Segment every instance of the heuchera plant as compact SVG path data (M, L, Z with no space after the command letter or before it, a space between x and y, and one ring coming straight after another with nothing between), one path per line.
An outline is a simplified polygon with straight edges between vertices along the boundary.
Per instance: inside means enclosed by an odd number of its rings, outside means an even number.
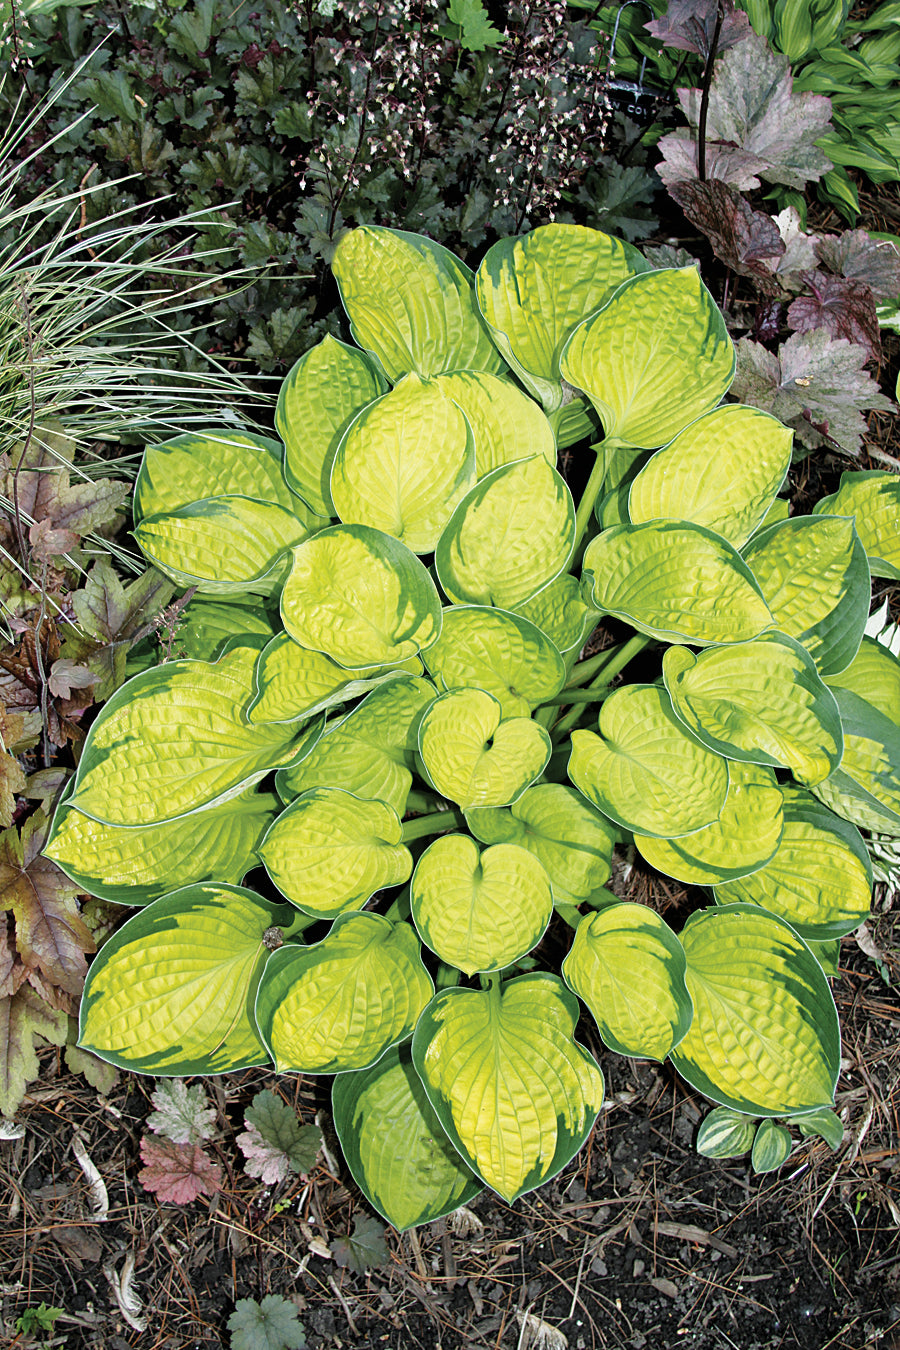
M859 827L900 835L900 660L865 638L871 574L900 576L896 477L850 473L817 514L789 519L779 493L790 459L791 433L769 414L724 400L736 362L721 315L694 268L653 270L635 248L582 226L550 225L492 246L476 275L431 239L369 226L345 235L333 265L357 347L327 338L298 361L280 392L277 441L221 430L148 448L136 487L137 540L170 579L200 589L183 636L192 655L137 674L106 703L90 731L71 793L57 811L49 853L86 890L140 908L94 958L81 1006L81 1044L112 1063L155 1076L216 1073L273 1062L278 1071L334 1075L334 1116L349 1168L374 1207L401 1229L441 1216L487 1185L509 1201L554 1176L587 1139L604 1097L601 1067L574 1036L582 999L611 1050L671 1062L716 1107L699 1141L707 1154L754 1150L759 1169L779 1165L791 1143L779 1116L833 1139L840 1028L827 977L836 941L867 915L873 872ZM605 887L616 842L628 842L669 877L710 887L713 900L676 934L650 907L618 902ZM556 467L557 449L590 443L591 470L577 505ZM610 615L623 641L579 660L591 631ZM240 884L259 862L269 876L261 894ZM641 679L611 688L641 651ZM573 934L559 969L550 964L568 924Z

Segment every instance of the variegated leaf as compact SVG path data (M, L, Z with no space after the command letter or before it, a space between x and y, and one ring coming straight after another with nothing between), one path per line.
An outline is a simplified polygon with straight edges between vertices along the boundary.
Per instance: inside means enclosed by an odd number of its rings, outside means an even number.
M628 830L668 839L690 834L718 820L729 790L727 761L694 738L674 714L668 694L657 686L634 684L617 689L602 705L599 722L600 736L588 730L574 730L568 772L573 783L598 809Z
M476 1173L508 1202L549 1180L573 1157L590 1132L603 1101L603 1077L593 1058L572 1038L578 1018L578 1003L558 978L547 974L528 974L485 991L451 988L438 993L420 1018L413 1039L413 1060L436 1114L455 1147Z
M370 913L353 913L339 917L324 940L308 947L286 944L271 956L259 989L255 1009L259 1029L279 1072L322 1074L362 1069L374 1064L386 1050L409 1035L435 989L421 959L417 937L408 923L394 924L382 916Z
M561 968L567 983L587 1004L606 1044L618 1053L661 1061L682 1040L691 1023L692 1007L685 983L685 955L678 938L654 910L639 904L612 904L585 917L578 926L572 947Z
M688 1033L670 1056L674 1066L694 1088L721 1105L761 1116L773 1117L832 1104L840 1063L840 1034L837 1014L827 980L811 951L786 922L755 907L737 904L693 914L680 935L687 959L686 983L694 1005L694 1017Z

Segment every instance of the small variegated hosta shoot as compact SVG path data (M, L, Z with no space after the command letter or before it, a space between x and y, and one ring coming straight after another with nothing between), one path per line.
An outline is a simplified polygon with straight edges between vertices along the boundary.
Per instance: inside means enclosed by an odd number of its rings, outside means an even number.
M486 1184L509 1201L550 1179L584 1144L603 1101L603 1072L575 1032L585 1007L611 1051L666 1060L723 1112L762 1167L778 1163L789 1119L815 1127L832 1107L840 1060L839 1023L828 980L836 942L865 919L873 876L862 830L900 836L900 660L865 635L872 573L898 575L897 480L852 473L820 513L792 518L779 494L791 459L791 433L770 415L725 400L736 362L721 315L695 269L653 270L634 247L582 227L554 224L494 245L475 274L432 240L372 226L345 235L333 262L354 343L323 339L288 374L277 407L278 440L221 429L148 448L135 490L136 537L149 559L176 582L198 588L180 637L190 655L137 675L108 701L90 730L71 793L57 811L49 853L86 891L140 908L94 958L81 1006L81 1044L112 1063L155 1076L217 1073L273 1063L279 1072L334 1075L333 1115L349 1169L376 1210L402 1230L462 1206ZM708 901L677 933L650 907L618 902L606 888L616 844L633 845L663 875L708 889ZM586 463L578 500L555 467L565 447ZM610 616L624 640L584 657L590 634ZM571 929L561 969L549 962Z

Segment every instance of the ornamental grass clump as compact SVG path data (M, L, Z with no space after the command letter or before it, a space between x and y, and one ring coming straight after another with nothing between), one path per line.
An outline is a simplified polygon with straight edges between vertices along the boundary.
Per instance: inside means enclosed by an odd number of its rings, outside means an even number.
M178 584L199 588L182 636L191 655L138 674L110 699L91 728L71 791L57 811L49 854L86 890L138 909L94 958L81 1007L80 1044L113 1063L154 1076L217 1073L272 1063L278 1072L334 1075L334 1118L350 1171L375 1208L400 1230L440 1216L488 1186L509 1201L553 1177L587 1139L604 1097L602 1068L574 1037L582 1000L611 1050L671 1063L716 1106L698 1141L706 1153L753 1152L758 1169L777 1167L791 1145L782 1117L834 1141L840 1030L828 979L837 940L864 920L873 876L861 829L900 835L900 661L865 636L872 573L898 575L897 480L854 474L819 514L790 518L779 494L790 461L791 433L768 413L723 401L734 374L734 350L717 307L694 269L652 270L636 248L581 226L552 225L494 244L475 275L431 239L367 226L343 236L333 266L356 346L327 338L302 356L280 390L276 440L215 429L148 448L135 493L136 537L150 560ZM628 842L665 875L709 887L711 900L677 933L650 907L617 901L607 889L614 847ZM586 440L593 467L577 503L556 468L557 450ZM618 644L580 660L590 634L609 615L631 629ZM641 652L641 678L612 686Z

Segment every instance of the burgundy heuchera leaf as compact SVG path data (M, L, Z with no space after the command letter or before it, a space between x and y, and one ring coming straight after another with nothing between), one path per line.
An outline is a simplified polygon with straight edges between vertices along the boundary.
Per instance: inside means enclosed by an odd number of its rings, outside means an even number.
M780 257L785 252L785 244L773 219L764 213L757 211L735 190L722 182L711 180L706 182L687 181L669 185L669 193L682 208L690 221L708 237L715 253L737 273L755 276L762 289L778 289L772 278L772 270L764 261Z
M880 332L873 293L866 283L829 275L821 271L803 274L804 283L812 294L800 296L792 302L787 313L787 321L790 328L797 332L807 332L820 328L826 329L833 338L844 338L866 349L869 360L878 361L881 355Z
M140 1149L142 1159L146 1165L138 1174L138 1178L145 1189L155 1194L163 1203L186 1204L205 1194L211 1196L221 1189L221 1168L211 1160L200 1145L183 1143L177 1144L170 1140L145 1135L141 1140Z
M832 163L815 142L830 128L831 104L827 97L810 93L794 93L789 60L773 50L763 38L751 33L747 40L731 48L716 64L710 91L706 141L733 145L760 161L759 176L771 182L802 189L809 180L819 180ZM689 124L696 130L700 119L700 89L680 89L677 95Z
M646 30L666 46L699 54L706 63L709 56L719 10L718 0L671 0L667 11L660 19L645 24ZM723 17L715 49L720 52L749 36L752 31L747 14L735 10L733 0L722 0Z
M846 231L838 236L825 236L816 240L815 249L818 258L829 271L848 280L862 283L870 288L876 301L895 300L900 292L900 254L892 242L873 238L863 230Z
M80 914L76 900L81 890L51 860L42 856L50 823L42 807L24 823L21 834L13 827L0 834L0 906L15 913L17 948L25 964L39 972L51 983L74 995L81 993L87 968L85 955L96 950L94 941Z

